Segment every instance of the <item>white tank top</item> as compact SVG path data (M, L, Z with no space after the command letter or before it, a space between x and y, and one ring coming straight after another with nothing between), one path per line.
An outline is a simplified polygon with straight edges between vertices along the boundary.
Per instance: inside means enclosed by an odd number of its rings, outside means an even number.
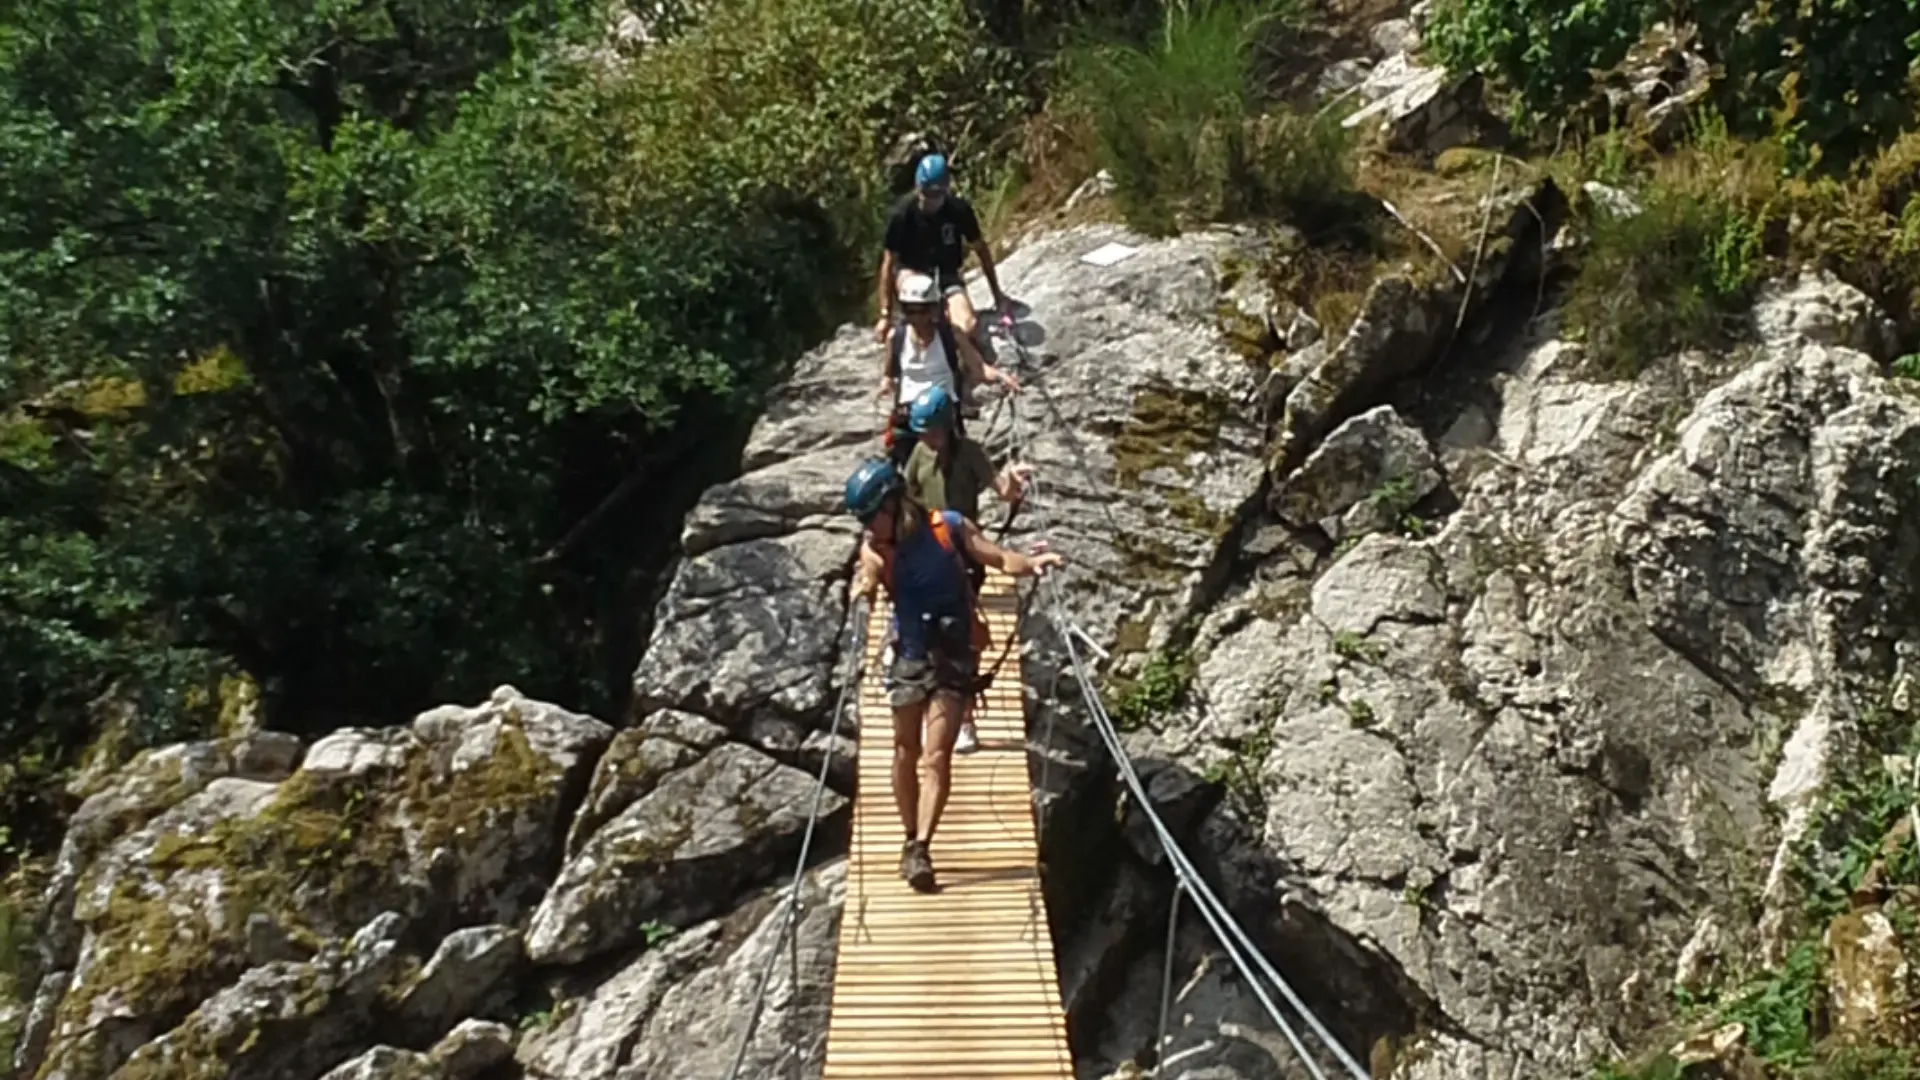
M940 333L936 329L924 349L917 346L911 327L905 331L901 345L900 369L897 401L901 403L911 402L930 386L939 385L951 396L957 396L958 389L954 384L953 365L949 363Z

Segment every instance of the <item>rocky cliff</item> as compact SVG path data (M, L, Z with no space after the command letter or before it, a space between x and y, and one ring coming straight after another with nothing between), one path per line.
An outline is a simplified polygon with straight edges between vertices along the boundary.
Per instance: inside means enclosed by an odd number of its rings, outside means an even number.
M1664 1030L1672 991L1780 951L1799 929L1791 862L1831 776L1875 714L1905 707L1920 618L1920 396L1883 373L1892 334L1863 295L1816 274L1764 289L1737 350L1674 357L1632 379L1600 378L1537 300L1560 247L1564 199L1545 181L1502 200L1470 276L1383 268L1351 324L1328 334L1269 285L1306 256L1295 236L1219 230L1153 242L1106 224L1033 234L1002 264L1001 279L1022 304L1018 350L998 346L1028 389L975 424L990 449L1034 464L1042 494L1010 522L1009 543L1043 537L1069 557L1063 609L1106 652L1099 674L1158 807L1261 944L1352 1052L1397 1080L1584 1076L1592 1061ZM499 689L484 704L438 708L390 729L341 731L311 744L264 730L150 751L85 790L44 904L17 1072L41 1080L168 1077L717 1080L726 1074L765 970L772 972L745 1075L818 1075L839 916L855 740L829 723L847 674L846 590L856 537L838 493L880 428L871 340L850 327L800 360L750 436L735 480L709 490L683 526L679 561L634 680L634 713L610 725ZM1124 1075L1150 1057L1163 970L1179 990L1163 1076L1202 1080L1305 1076L1200 926L1189 918L1165 953L1171 876L1137 809L1122 801L1069 678L1053 611L1032 607L1023 655L1048 902L1082 1076ZM1455 119L1438 87L1401 60L1359 84L1401 139L1436 138ZM818 769L832 757L822 827L804 883L795 961L771 964ZM1108 266L1081 257L1116 242L1132 252ZM1861 954L1901 947L1863 933Z
M1019 329L1027 393L978 422L989 445L1034 463L1044 495L1012 523L1012 543L1040 534L1070 556L1065 609L1112 656L1101 676L1117 702L1139 692L1152 668L1191 673L1168 709L1135 711L1130 748L1167 816L1263 945L1352 1049L1392 1077L1566 1076L1660 1021L1672 981L1765 946L1790 908L1782 855L1862 713L1907 674L1920 539L1920 400L1881 375L1878 316L1848 287L1817 277L1771 287L1755 310L1754 344L1728 356L1689 355L1634 381L1595 381L1548 317L1493 335L1448 369L1445 392L1421 391L1439 339L1421 328L1438 301L1406 280L1383 280L1351 331L1320 343L1239 269L1289 256L1250 234L1207 233L1156 243L1099 225L1031 238L1001 272L1028 312ZM871 343L852 328L803 359L750 438L739 479L711 490L684 526L683 554L635 681L636 711L619 729L499 690L481 706L437 708L396 729L342 731L308 746L268 731L149 752L97 784L67 837L45 917L39 986L16 1064L43 1080L186 1076L717 1077L724 1074L782 915L773 891L790 871L847 661L843 626L854 533L835 503L841 481L875 436ZM1026 653L1051 913L1083 1073L1099 1077L1148 1052L1162 967L1169 875L1140 821L1119 801L1062 668L1058 628L1036 607ZM776 963L748 1073L798 1059L817 1072L839 912L851 742L843 733L799 932L799 985ZM1297 1071L1199 925L1178 935L1172 1076L1254 1079ZM1233 344L1249 324L1273 327L1257 361ZM1108 268L1079 257L1112 241L1137 250ZM1305 444L1270 450L1269 425Z

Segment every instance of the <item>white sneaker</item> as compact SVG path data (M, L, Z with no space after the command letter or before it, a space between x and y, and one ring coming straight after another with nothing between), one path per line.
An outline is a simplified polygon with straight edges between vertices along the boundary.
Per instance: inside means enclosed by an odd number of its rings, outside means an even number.
M956 753L965 754L970 754L978 750L978 743L974 725L971 721L964 721L959 728L954 748Z

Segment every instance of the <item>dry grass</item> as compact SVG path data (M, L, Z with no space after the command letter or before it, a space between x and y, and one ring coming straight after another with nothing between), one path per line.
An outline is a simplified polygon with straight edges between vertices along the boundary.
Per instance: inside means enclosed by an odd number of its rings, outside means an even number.
M1038 227L1054 229L1119 219L1117 210L1107 198L1087 199L1069 211L1065 206L1068 197L1099 170L1096 142L1090 117L1069 107L1053 104L1025 120L1010 167L991 200L979 200L983 229L997 254L1004 254L1018 238Z

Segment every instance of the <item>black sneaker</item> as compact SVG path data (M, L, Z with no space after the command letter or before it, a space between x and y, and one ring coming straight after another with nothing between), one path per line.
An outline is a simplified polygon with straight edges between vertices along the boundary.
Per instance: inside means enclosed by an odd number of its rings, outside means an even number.
M935 878L927 843L919 841L910 841L904 846L901 864L901 875L917 892L933 892L935 885Z

